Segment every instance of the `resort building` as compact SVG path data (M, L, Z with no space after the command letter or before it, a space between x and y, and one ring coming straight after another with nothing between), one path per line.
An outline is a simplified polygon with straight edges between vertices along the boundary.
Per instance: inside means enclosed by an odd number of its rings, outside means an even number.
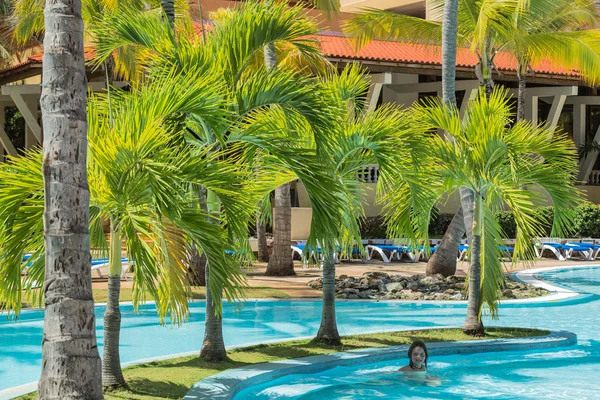
M349 38L344 37L340 23L364 7L378 8L424 18L438 19L428 9L426 1L404 0L342 0L341 14L334 16L310 9L307 13L317 18L323 29L316 37L326 57L340 69L350 63L359 63L370 72L372 80L367 99L368 107L374 108L381 104L390 102L408 106L428 96L441 96L441 52L439 47L386 41L375 41L356 52ZM529 120L546 121L550 127L567 131L578 148L600 141L600 99L597 89L586 86L576 72L556 67L548 63L535 64L527 79L526 116ZM26 148L41 142L43 131L40 125L39 106L42 55L29 56L25 61L0 71L0 156L18 154L19 148ZM469 100L476 94L479 84L475 74L476 56L465 48L460 48L457 55L457 100L461 111L465 110ZM590 151L581 159L578 182L590 201L600 204L600 165L597 151ZM292 186L292 239L304 239L308 236L311 210L307 195L300 183ZM516 60L508 54L500 53L495 57L494 81L511 89L516 104L517 79L516 74ZM377 178L377 165L364 169L362 178L365 191L366 215L377 216L382 208L373 203ZM222 7L236 7L240 2L216 0L204 0L200 3L190 2L190 8L200 34L201 28L200 20L206 20L210 12ZM103 90L105 86L104 71L90 71L88 77L91 91ZM24 127L15 129L18 124L10 124L11 131L4 130L6 118L13 118L17 111L23 116ZM441 212L454 213L458 207L458 198L451 198L439 206Z

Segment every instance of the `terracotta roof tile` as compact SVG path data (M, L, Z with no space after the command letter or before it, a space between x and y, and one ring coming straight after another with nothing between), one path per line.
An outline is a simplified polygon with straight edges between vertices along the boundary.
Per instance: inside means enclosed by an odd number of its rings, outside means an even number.
M333 35L317 35L316 38L319 42L325 55L336 58L347 58L361 60L384 61L426 65L441 65L441 48L437 46L428 46L420 44L412 44L399 42L381 41L374 41L356 52L351 45L351 39ZM533 66L534 72L555 75L578 76L576 71L554 66L549 62L545 61ZM495 58L496 67L502 71L516 71L517 61L510 53L500 52ZM464 47L457 50L457 67L475 67L478 61L477 56Z
M319 43L322 50L325 55L332 58L341 58L357 60L384 61L411 64L441 66L441 50L439 46L428 46L420 44L414 44L386 41L374 41L356 52L351 44L351 39L344 37L338 32L324 32L320 34L313 36ZM535 72L542 74L577 77L577 72L569 69L557 67L548 62L542 62L533 66ZM495 58L496 67L501 71L515 71L517 64L515 58L508 53L501 52ZM477 63L477 56L465 48L459 48L457 54L457 66L462 67L473 68ZM41 63L43 54L29 56L26 62L12 66L0 71L1 74L28 64ZM86 46L84 50L86 59L93 57L95 53L93 46ZM194 22L194 29L197 34L201 35L201 26L199 22ZM211 31L212 25L208 22L205 26L207 31Z

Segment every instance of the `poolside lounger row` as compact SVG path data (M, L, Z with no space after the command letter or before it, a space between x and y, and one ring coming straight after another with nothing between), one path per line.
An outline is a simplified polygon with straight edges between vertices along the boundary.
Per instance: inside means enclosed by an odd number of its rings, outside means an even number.
M109 258L99 258L97 259L92 259L91 264L91 271L96 271L96 272L100 278L107 277L102 274L101 268L108 268L109 264ZM124 277L129 270L131 265L127 258L121 258L121 266L122 264L121 273L121 277ZM28 261L32 254L25 254L23 257L23 261ZM33 263L29 262L26 266L23 272L24 274L27 267Z

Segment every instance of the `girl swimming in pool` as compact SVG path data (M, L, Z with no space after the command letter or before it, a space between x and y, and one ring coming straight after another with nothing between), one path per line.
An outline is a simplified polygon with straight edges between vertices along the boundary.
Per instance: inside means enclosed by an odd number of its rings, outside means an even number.
M427 348L424 342L420 340L415 340L411 345L408 350L409 364L401 368L399 371L412 374L427 373L427 363L428 355Z
M424 381L428 385L436 386L441 383L440 379L434 376L427 375L427 369L428 353L427 348L424 342L420 340L415 340L408 349L409 364L399 369L399 371L403 372L408 379Z

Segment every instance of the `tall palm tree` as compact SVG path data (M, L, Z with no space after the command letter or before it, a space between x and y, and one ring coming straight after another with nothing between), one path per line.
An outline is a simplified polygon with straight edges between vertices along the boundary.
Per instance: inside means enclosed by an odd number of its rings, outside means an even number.
M268 260L266 275L284 276L295 275L292 258L291 243L291 220L292 214L290 192L290 184L285 184L275 190L273 213L273 235L274 239L272 256ZM340 0L312 0L309 3L320 9L330 13L332 12L337 13L340 7ZM265 66L269 69L277 68L277 59L274 43L270 43L264 47ZM266 239L262 234L264 230L261 222L257 220L257 234L259 249L259 255L266 252ZM273 2L270 0L265 0L264 3L268 9ZM273 9L273 12L279 12L279 10Z
M456 77L457 26L458 8L458 0L446 0L444 6L442 24L442 99L445 104L449 106L456 105L455 83ZM455 256L460 240L465 234L462 206L453 218L440 244L437 246L436 251L430 258L427 264L426 271L426 275L432 275L440 273L444 276L454 275L456 271L456 265L457 261Z
M563 133L553 133L543 126L523 120L510 127L512 117L505 89L496 89L489 95L483 87L477 99L471 103L463 120L456 107L449 107L438 100L432 100L414 109L414 128L425 133L439 128L446 131L455 139L449 142L438 137L431 138L432 159L428 162L436 167L423 183L430 191L422 196L431 208L444 193L451 193L462 187L468 187L475 195L475 201L470 263L469 292L469 303L463 332L473 335L482 335L484 330L481 320L482 305L486 305L493 317L497 317L497 303L504 280L500 256L503 233L494 213L506 205L513 214L517 225L517 234L513 260L533 259L532 238L542 234L542 223L536 219L535 210L546 201L546 194L551 199L554 209L553 235L560 235L567 231L572 219L572 213L579 200L580 193L574 186L577 169L577 153L571 140ZM399 195L391 200L389 208L406 207L406 199ZM534 186L539 190L523 190Z
M100 377L100 361L96 345L94 306L92 295L88 225L89 215L89 193L86 168L87 143L86 132L86 82L83 45L83 29L80 0L48 1L45 8L46 32L44 43L41 106L44 131L43 175L44 179L44 233L46 253L46 270L44 282L45 310L42 349L42 372L38 388L39 398L44 399L71 398L81 396L91 399L103 399ZM75 380L72 375L75 370L79 371Z

